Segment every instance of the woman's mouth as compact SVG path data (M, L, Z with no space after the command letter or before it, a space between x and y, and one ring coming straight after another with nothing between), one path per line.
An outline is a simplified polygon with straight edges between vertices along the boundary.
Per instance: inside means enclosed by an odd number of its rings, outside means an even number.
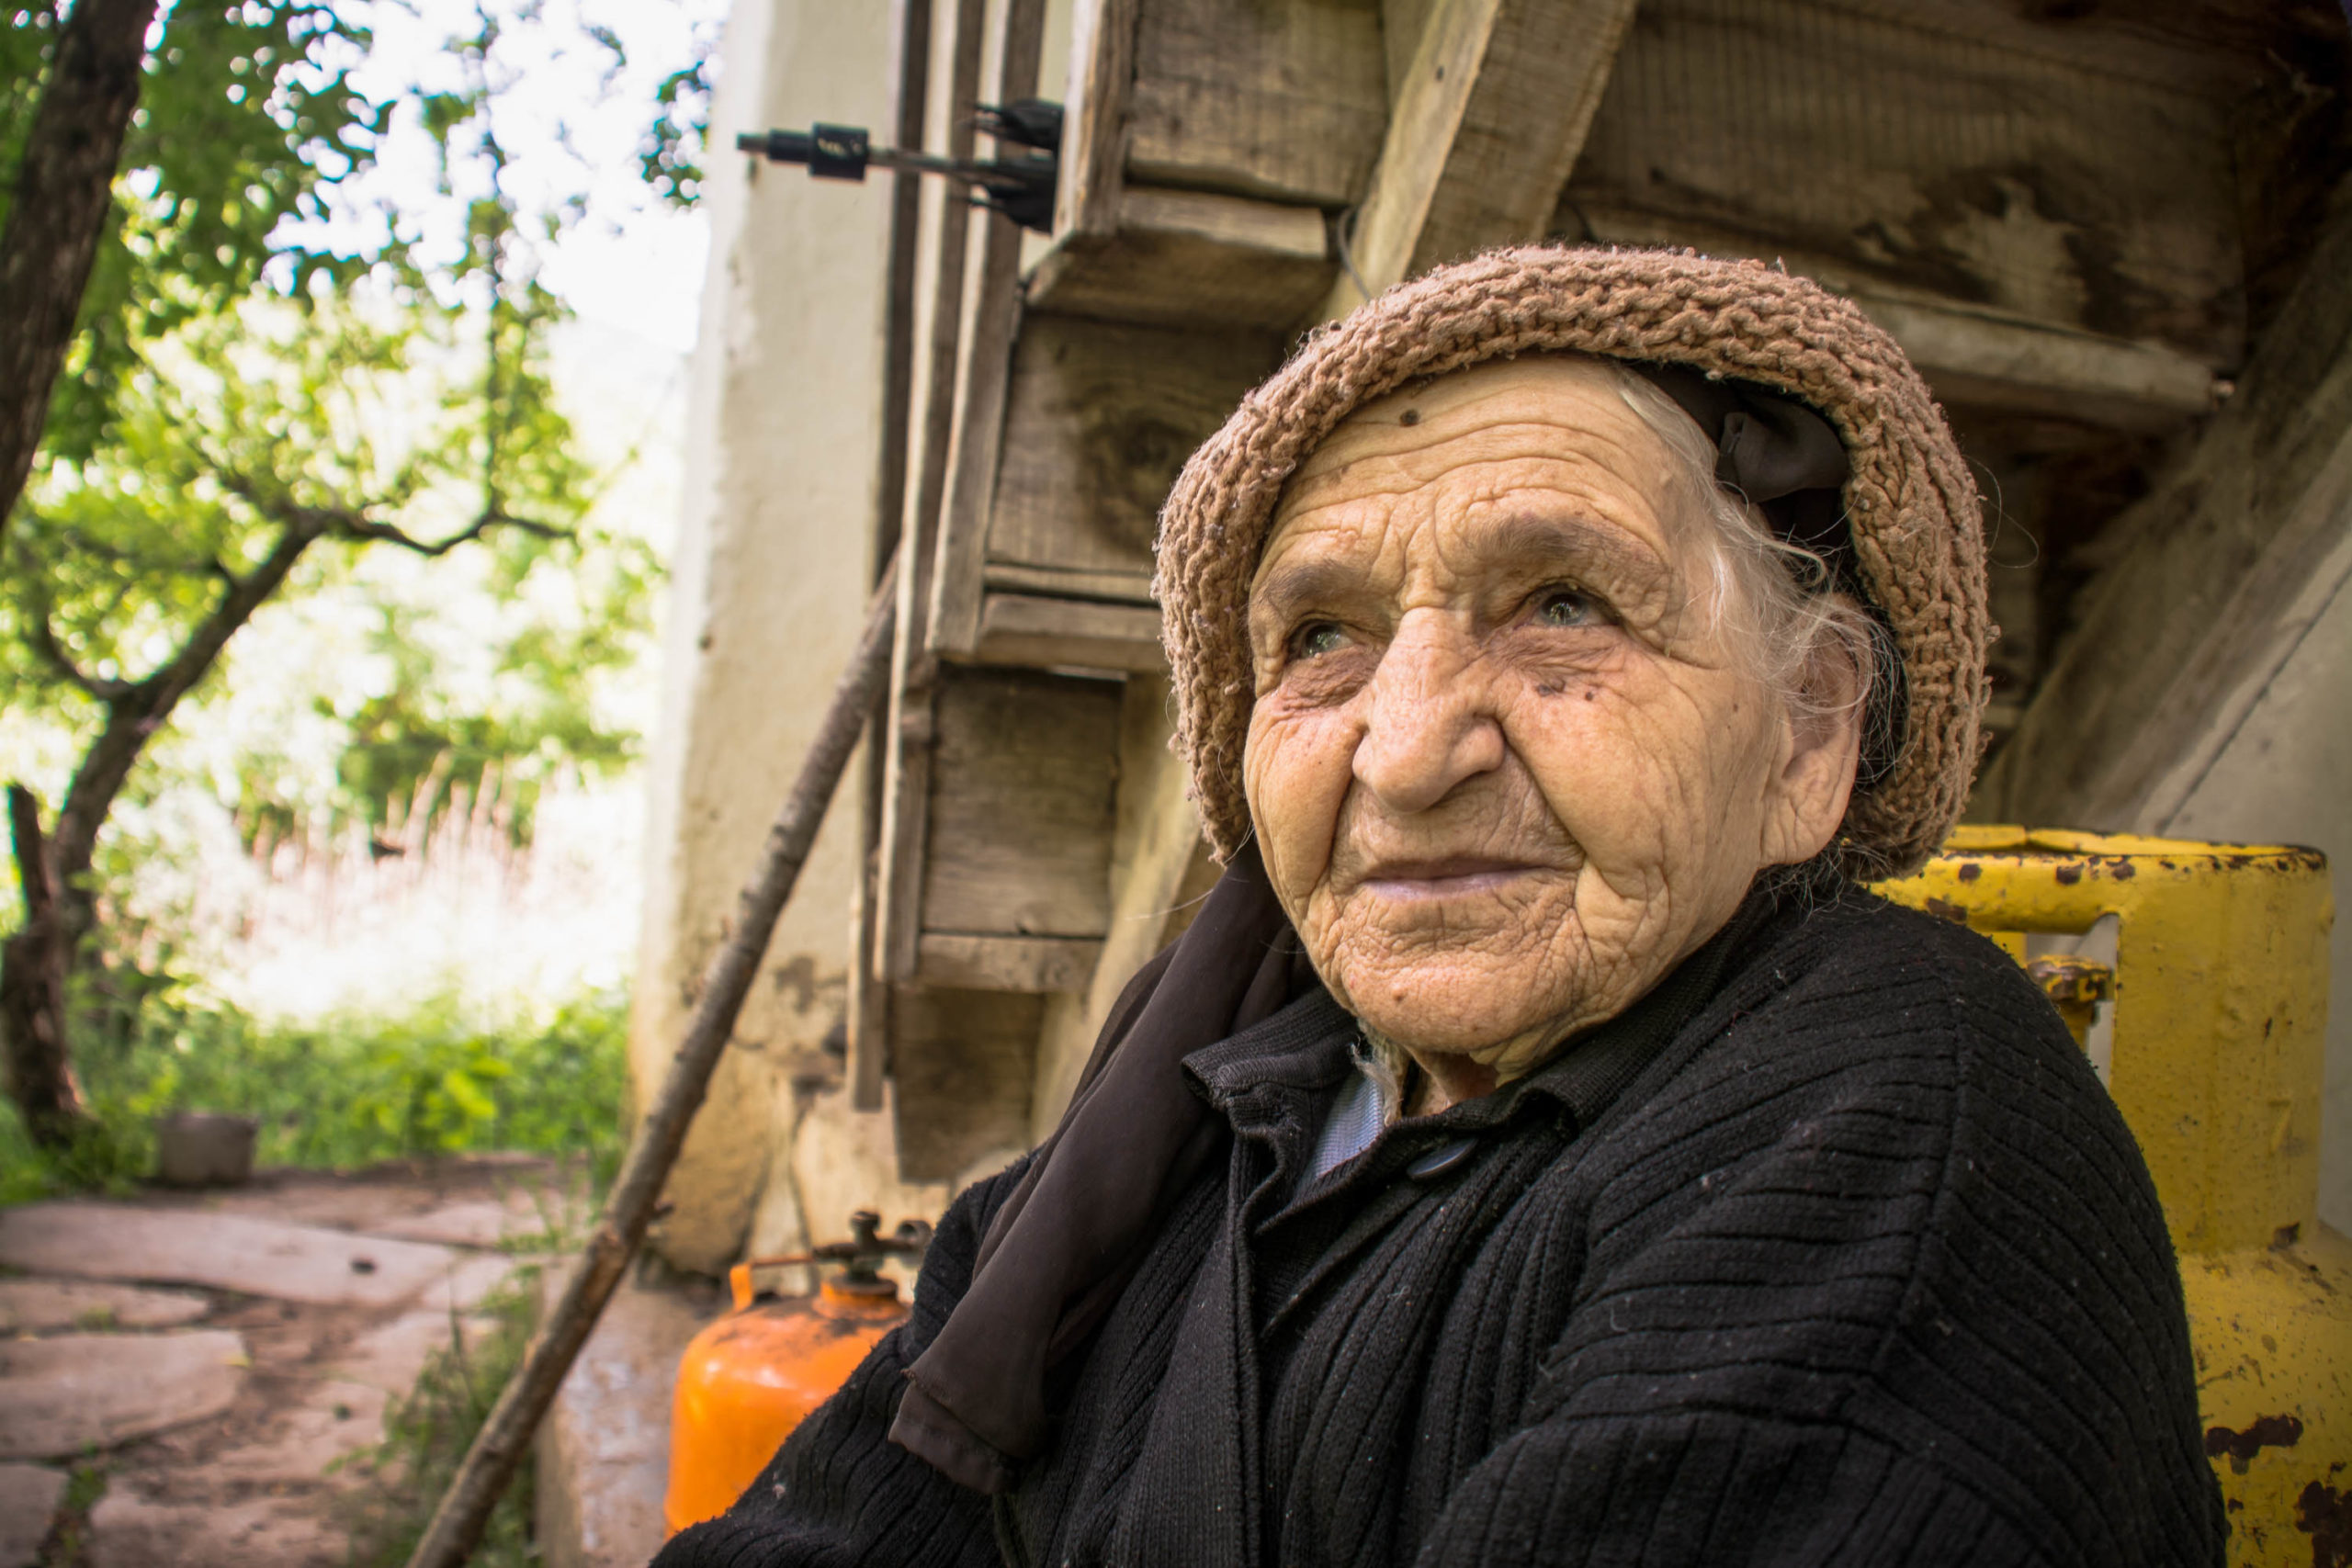
M1357 887L1384 898L1402 902L1432 902L1473 897L1490 896L1521 880L1553 868L1532 863L1476 857L1451 857L1412 861L1397 860L1377 863L1358 878Z

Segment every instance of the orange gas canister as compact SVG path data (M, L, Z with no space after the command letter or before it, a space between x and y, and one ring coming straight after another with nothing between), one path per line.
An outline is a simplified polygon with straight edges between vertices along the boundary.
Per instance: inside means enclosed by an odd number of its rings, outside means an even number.
M877 1216L862 1212L852 1218L853 1239L791 1258L752 1258L729 1270L734 1310L695 1336L682 1359L673 1401L664 1524L672 1534L725 1511L758 1474L791 1431L836 1391L880 1338L907 1315L895 1285L876 1271L882 1258L918 1254L928 1238L928 1226L910 1221L890 1239L876 1235ZM785 1265L841 1261L847 1267L823 1280L815 1297L780 1297L753 1288L757 1272Z

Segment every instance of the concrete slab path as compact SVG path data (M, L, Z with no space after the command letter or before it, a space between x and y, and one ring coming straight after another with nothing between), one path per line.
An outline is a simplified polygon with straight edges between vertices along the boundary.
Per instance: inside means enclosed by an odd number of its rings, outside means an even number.
M51 1276L185 1284L315 1304L383 1306L403 1303L448 1273L458 1259L448 1247L252 1217L216 1213L161 1212L125 1202L62 1201L30 1204L0 1213L0 1266Z
M73 1328L90 1330L169 1327L194 1322L210 1312L210 1299L194 1292L149 1289L134 1286L36 1279L0 1279L0 1335L12 1336Z
M0 1568L32 1568L48 1532L50 1522L63 1495L69 1477L61 1470L19 1463L0 1463Z
M218 1416L235 1403L251 1363L242 1337L232 1332L194 1330L153 1336L76 1334L0 1342L0 1460L64 1459Z
M235 1564L239 1568L345 1568L353 1554L352 1523L401 1481L348 1461L383 1440L387 1413L410 1393L428 1357L486 1325L480 1308L522 1261L512 1249L541 1233L569 1179L548 1162L499 1158L406 1163L359 1173L266 1172L234 1193L147 1192L129 1201L50 1202L0 1212L0 1568L50 1561L93 1568ZM82 1511L67 1513L70 1472L87 1467L104 1492Z

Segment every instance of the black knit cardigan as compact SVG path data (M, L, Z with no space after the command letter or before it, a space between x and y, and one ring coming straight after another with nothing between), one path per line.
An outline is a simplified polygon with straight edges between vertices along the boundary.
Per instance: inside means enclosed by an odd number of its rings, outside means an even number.
M2192 1365L2176 1265L2153 1187L2131 1134L2048 1004L2003 953L1966 930L1849 890L1752 912L1619 1021L1497 1094L1394 1125L1362 1156L1300 1190L1321 1116L1348 1071L1352 1023L1321 991L1186 1062L1199 1090L1231 1125L1230 1156L1178 1200L1113 1314L1054 1379L1055 1437L1006 1496L969 1493L886 1440L904 1376L968 1282L979 1237L1022 1168L974 1186L950 1208L923 1267L910 1317L793 1437L730 1512L673 1540L658 1568L840 1564L1203 1565L2017 1563L2218 1564L2227 1527L2199 1439Z

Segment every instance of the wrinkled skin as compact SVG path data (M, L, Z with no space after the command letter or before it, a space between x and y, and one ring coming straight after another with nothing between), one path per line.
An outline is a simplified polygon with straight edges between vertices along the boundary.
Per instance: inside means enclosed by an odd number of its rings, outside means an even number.
M1329 987L1374 1035L1403 1048L1425 1071L1415 1111L1430 1111L1527 1072L1571 1032L1622 1011L1729 919L1759 868L1809 859L1833 839L1853 783L1859 728L1851 719L1793 721L1718 630L1704 514L1679 484L1671 452L1590 363L1533 356L1484 365L1367 404L1302 465L1278 510L1250 597L1256 694L1245 759L1246 793L1272 885Z

